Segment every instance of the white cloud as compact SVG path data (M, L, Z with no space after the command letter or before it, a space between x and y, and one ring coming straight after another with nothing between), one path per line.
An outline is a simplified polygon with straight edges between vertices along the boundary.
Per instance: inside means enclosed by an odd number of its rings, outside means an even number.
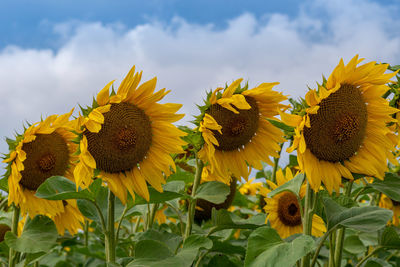
M54 30L59 33L63 44L56 52L49 49L33 50L9 46L0 51L0 96L3 101L0 106L1 122L0 136L12 136L14 129L20 129L24 120L35 122L43 115L66 112L77 103L90 104L93 96L110 80L117 79L116 86L134 63L144 74L144 80L157 75L159 89L165 87L172 90L166 101L184 103L182 111L188 114L181 123L186 123L193 118L189 114L196 114L195 103L201 103L205 91L214 88L239 77L247 78L251 87L263 82L282 82L275 88L295 97L303 96L306 91L306 85L314 86L315 82L320 80L323 73L328 75L342 57L347 61L357 53L368 59L399 64L400 60L400 44L399 29L395 29L396 21L396 7L387 7L366 1L321 1L317 0L304 3L296 17L268 13L260 19L246 13L229 21L225 29L217 29L213 24L203 25L193 24L180 18L175 18L167 25L156 22L140 25L130 29L120 24L105 25L99 22L83 23L76 21L55 25ZM0 142L0 152L7 152L5 142Z

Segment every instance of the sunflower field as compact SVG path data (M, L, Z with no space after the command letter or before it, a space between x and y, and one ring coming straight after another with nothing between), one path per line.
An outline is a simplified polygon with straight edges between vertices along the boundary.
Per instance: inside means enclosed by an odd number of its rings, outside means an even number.
M9 152L3 155L6 171L0 182L1 195L0 210L0 261L2 266L138 266L186 267L215 266L274 266L281 267L400 266L400 179L399 146L400 66L373 62L365 63L357 55L346 64L342 59L329 76L310 88L304 98L294 99L274 89L278 82L263 82L253 89L241 78L204 94L204 102L198 105L199 115L183 120L184 114L179 114L180 104L161 102L170 90L156 90L157 78L141 82L142 73L132 68L116 90L111 80L93 99L92 104L62 115L50 115L24 127L24 131L7 140Z

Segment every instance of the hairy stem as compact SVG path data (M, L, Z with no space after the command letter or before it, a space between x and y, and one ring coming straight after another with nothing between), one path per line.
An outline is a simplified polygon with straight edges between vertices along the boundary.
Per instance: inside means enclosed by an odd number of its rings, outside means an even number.
M191 196L192 197L189 201L188 209L187 222L186 226L184 239L188 238L190 235L192 230L192 226L193 222L196 203L196 199L195 199L197 187L199 186L201 178L202 171L204 166L203 162L200 159L196 158L196 172L193 185Z
M341 262L342 256L343 247L345 232L345 228L343 227L339 229L338 232L336 240L335 253L335 266L339 267L341 266ZM349 181L346 186L345 191L345 195L350 198L352 186L353 185L353 181Z
M20 213L20 208L15 205L13 205L14 210L13 212L12 223L11 232L17 236L18 236L18 225ZM9 267L15 267L15 266L17 262L17 256L15 252L11 247L9 250Z

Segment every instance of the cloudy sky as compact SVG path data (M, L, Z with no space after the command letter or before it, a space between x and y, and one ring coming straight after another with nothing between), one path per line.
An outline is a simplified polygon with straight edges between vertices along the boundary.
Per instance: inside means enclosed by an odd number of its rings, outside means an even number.
M293 97L304 96L308 85L313 87L323 74L329 75L341 57L347 62L357 53L367 60L400 64L400 31L398 20L400 12L400 0L377 1L371 0L326 1L318 0L303 1L287 0L282 1L248 0L203 0L199 1L173 0L121 1L92 0L80 1L23 0L19 1L5 0L0 3L0 95L2 102L0 106L0 136L12 137L14 132L20 130L24 121L37 122L41 116L64 113L76 106L90 104L93 96L111 80L116 79L115 87L134 64L143 72L144 80L158 76L158 89L167 88L172 90L165 101L183 104L182 112L188 115L180 122L185 125L192 119L191 114L197 114L195 104L200 103L206 90L215 88L240 77L248 80L251 87L263 82L281 82L275 89ZM7 146L3 138L0 144L0 153L7 153Z

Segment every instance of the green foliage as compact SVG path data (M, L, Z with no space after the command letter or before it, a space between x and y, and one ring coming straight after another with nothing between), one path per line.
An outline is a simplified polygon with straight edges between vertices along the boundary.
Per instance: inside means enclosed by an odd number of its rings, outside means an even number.
M346 208L339 205L333 200L328 198L323 199L327 217L327 225L328 230L338 226L348 227L354 229L361 231L369 232L373 232L383 228L386 224L391 218L394 212L374 206L358 207Z
M248 246L245 261L245 266L253 267L282 266L292 266L302 257L311 252L314 247L314 240L309 236L301 235L290 242L284 242L275 230L269 227L262 227L255 230L249 237Z
M135 259L127 265L128 267L141 266L166 266L187 267L191 266L201 248L208 249L212 249L212 241L204 236L196 235L192 235L187 238L183 244L183 247L176 253L169 248L163 243L159 241L155 240L142 240L137 243L135 249Z
M400 201L400 178L397 174L391 173L386 173L385 178L386 179L382 180L375 179L373 183L369 184L369 186L386 195L390 198L396 201Z
M195 198L198 199L204 199L210 202L215 204L219 204L223 203L230 192L230 187L225 184L220 182L214 181L210 181L212 182L207 182L200 185L196 192Z
M268 193L268 197L272 197L275 195L284 191L290 191L297 195L299 195L300 189L302 184L303 184L304 179L304 175L302 172L295 177L289 181L270 192Z
M18 237L11 232L7 232L5 238L7 245L15 250L20 252L31 253L46 252L56 244L56 240L58 235L57 230L52 220L45 216L39 215L32 220L27 222L21 235Z

